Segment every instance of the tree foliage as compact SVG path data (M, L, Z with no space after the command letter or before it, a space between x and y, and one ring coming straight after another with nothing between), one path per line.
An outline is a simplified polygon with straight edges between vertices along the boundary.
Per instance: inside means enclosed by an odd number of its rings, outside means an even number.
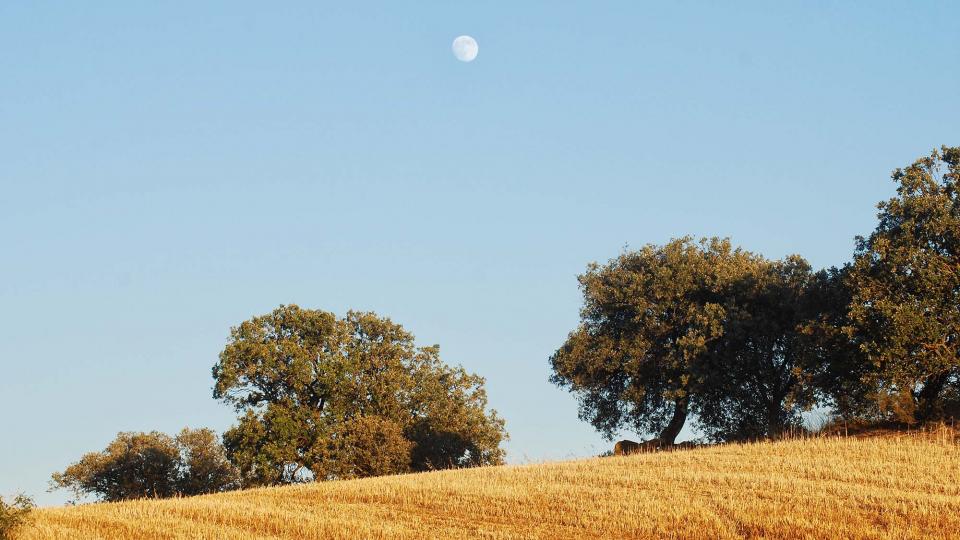
M237 471L227 459L223 448L212 431L208 429L193 430L185 428L175 438L159 432L122 432L102 451L89 453L63 471L52 475L53 487L73 490L77 496L92 495L104 501L115 501L144 498L163 498L181 495L185 496L224 491L238 487Z
M805 365L808 372L810 386L817 404L831 409L833 416L850 419L855 418L869 419L874 417L874 406L869 396L869 389L864 383L865 375L869 369L868 363L861 347L861 336L850 332L849 306L852 300L852 291L849 285L851 264L839 268L834 267L817 272L813 277L808 293L809 318L802 323L801 330L808 355Z
M781 261L769 261L756 256L730 286L724 303L726 315L717 343L700 367L700 392L696 409L699 425L712 440L744 440L779 435L801 424L801 413L814 405L814 370L810 367L816 364L816 354L802 330L816 315L820 308L811 292L815 278L808 263L798 256L791 256Z
M395 422L378 416L358 416L339 425L336 435L332 441L334 447L331 453L336 458L331 467L332 475L338 478L357 478L405 473L409 471L411 466L411 451L414 444L405 437L401 426Z
M553 370L552 382L573 391L580 399L580 414L609 439L624 425L639 432L656 433L667 443L673 442L686 420L691 404L701 386L697 365L703 361L721 333L726 310L722 304L730 281L741 273L739 267L745 265L752 256L731 248L729 242L714 239L697 244L687 237L661 247L648 245L638 251L624 253L604 267L593 263L579 279L584 298L580 325L550 359Z
M594 264L579 278L584 296L580 325L551 358L552 382L573 391L579 397L581 417L589 421L608 438L624 427L643 433L655 433L663 443L672 444L691 411L697 414L698 422L711 438L722 440L743 439L778 434L799 422L800 412L812 406L813 350L801 329L818 311L810 291L815 280L808 264L797 255L775 262L733 247L728 240L680 238L662 246L649 245L632 252L626 252L604 266Z
M506 435L503 422L494 411L488 411L483 378L441 363L438 347L417 347L411 334L388 319L369 313L350 312L344 317L291 305L245 322L232 329L230 339L213 371L215 397L233 405L241 413L238 424L223 437L231 458L241 470L246 485L264 485L394 472L502 463L503 451L498 447ZM358 433L361 425L374 430L365 436ZM404 449L410 453L408 459L397 454ZM395 438L399 431L409 446ZM370 448L378 440L383 449Z
M184 429L174 438L179 450L179 458L177 480L177 492L181 495L197 495L231 490L239 487L239 478L238 471L228 459L225 450L215 432L205 429Z
M15 538L18 531L27 524L30 517L30 514L35 506L33 500L23 494L19 494L9 503L0 496L0 540L11 540Z
M857 248L849 279L852 292L849 333L857 337L869 363L862 381L882 416L908 422L924 421L957 415L957 395L960 390L960 192L960 148L943 147L904 169L898 169L891 175L897 186L897 196L879 204L878 225L869 237L857 237Z
M879 204L879 223L870 237L858 237L853 263L816 272L798 255L774 262L730 246L728 241L714 239L693 243L688 237L624 254L603 266L593 264L579 279L584 295L581 324L551 358L553 382L574 392L580 398L580 415L608 437L623 427L646 433L658 433L662 443L671 443L690 412L695 414L700 428L713 440L734 440L773 436L800 424L802 412L816 405L828 406L841 417L914 423L960 417L960 148L945 147L892 174L897 186L897 196Z

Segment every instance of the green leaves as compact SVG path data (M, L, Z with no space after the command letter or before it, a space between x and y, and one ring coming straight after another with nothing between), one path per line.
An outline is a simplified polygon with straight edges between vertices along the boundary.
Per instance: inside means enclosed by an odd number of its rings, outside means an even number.
M15 538L18 530L27 524L31 513L35 506L33 500L22 494L18 495L9 503L0 496L0 540L11 540Z
M584 295L580 327L568 336L567 342L552 356L553 382L574 392L581 401L581 416L610 438L622 427L653 434L669 444L682 427L688 411L696 412L699 424L713 439L741 439L778 433L798 422L800 412L813 401L807 386L808 354L800 338L801 325L814 314L806 297L813 277L808 263L796 255L777 262L732 247L729 240L680 238L662 246L648 245L637 251L624 253L604 266L594 264L579 278Z
M959 406L949 400L960 384L960 198L957 191L960 174L960 148L943 148L903 169L897 169L891 177L898 184L897 196L879 204L878 227L868 238L859 238L849 281L852 292L850 332L861 338L861 348L873 367L864 375L863 384L871 387L873 400L885 417L908 422L925 421L944 417Z
M482 378L442 364L438 347L416 347L413 336L399 325L374 313L350 312L343 318L321 311L283 305L270 314L254 318L233 329L230 340L212 371L216 382L213 395L243 412L239 424L225 434L225 446L242 472L245 485L262 485L393 472L502 463L503 453L498 444L506 437L502 420L492 411L488 411ZM357 426L369 426L379 438L359 434ZM405 442L396 439L397 429Z
M581 418L586 419L609 438L623 425L639 432L656 433L670 443L685 421L688 405L696 400L701 375L696 366L705 360L711 348L722 335L727 312L724 302L731 283L741 275L755 257L748 253L733 249L728 240L704 239L698 243L689 238L682 238L661 246L648 245L635 252L627 252L603 266L592 264L579 279L584 296L580 327L568 336L567 342L549 359L554 371L551 381L576 393L581 401Z
M413 443L405 437L402 427L395 422L379 416L361 416L340 424L335 435L329 440L332 447L331 455L337 458L329 461L328 475L338 478L357 478L404 473L410 471Z
M853 264L812 274L809 264L797 255L775 262L731 247L728 240L680 238L662 246L649 245L612 260L606 265L591 264L579 279L584 296L580 325L551 358L553 383L570 389L580 400L580 416L610 438L623 426L672 440L673 428L684 422L687 408L696 413L698 424L711 439L726 440L773 436L799 424L800 413L816 404L830 404L838 414L916 422L960 416L960 148L943 148L893 173L898 195L880 204L878 228L867 238L858 237Z
M143 498L163 498L181 495L194 495L224 491L238 487L237 471L228 460L214 432L208 429L193 430L185 428L175 438L159 432L123 432L102 451L89 453L60 473L52 474L52 484L55 488L72 489L77 496L94 495L105 501L114 501Z

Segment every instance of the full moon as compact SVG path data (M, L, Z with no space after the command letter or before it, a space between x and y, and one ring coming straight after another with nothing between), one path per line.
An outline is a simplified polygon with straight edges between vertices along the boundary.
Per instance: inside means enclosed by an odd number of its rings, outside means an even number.
M467 35L463 35L458 37L453 41L452 50L455 57L462 62L471 62L476 58L479 48L475 39Z

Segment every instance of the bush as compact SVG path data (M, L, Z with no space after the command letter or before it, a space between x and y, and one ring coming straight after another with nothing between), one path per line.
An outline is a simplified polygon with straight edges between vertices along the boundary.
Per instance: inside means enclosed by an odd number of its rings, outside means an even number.
M332 476L338 478L358 478L405 473L410 471L413 443L404 437L402 428L396 423L378 416L358 417L343 423L338 431L334 445L334 464L331 469Z
M213 432L208 429L191 430L185 428L176 438L157 432L143 433L123 432L102 451L89 453L60 473L53 473L53 487L73 490L77 496L93 495L104 501L114 501L144 498L162 498L194 495L224 491L238 487L238 473L226 458L225 451Z
M181 495L189 496L226 491L239 488L239 472L228 460L224 447L212 430L204 428L195 430L183 429L175 439L180 451L180 457L177 490Z
M14 538L16 533L21 527L27 523L29 516L35 505L31 499L22 494L14 498L13 503L8 503L0 496L0 540L10 540Z

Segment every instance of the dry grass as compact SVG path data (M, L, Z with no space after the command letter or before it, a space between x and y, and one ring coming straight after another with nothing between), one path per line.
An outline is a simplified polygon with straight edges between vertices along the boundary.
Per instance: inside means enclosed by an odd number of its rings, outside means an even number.
M26 538L86 539L103 538L159 539L362 538L474 538L513 539L604 538L960 538L960 446L953 431L936 434L891 436L879 438L822 438L700 448L693 450L546 464L451 471L246 491L185 499L104 504L40 510Z

